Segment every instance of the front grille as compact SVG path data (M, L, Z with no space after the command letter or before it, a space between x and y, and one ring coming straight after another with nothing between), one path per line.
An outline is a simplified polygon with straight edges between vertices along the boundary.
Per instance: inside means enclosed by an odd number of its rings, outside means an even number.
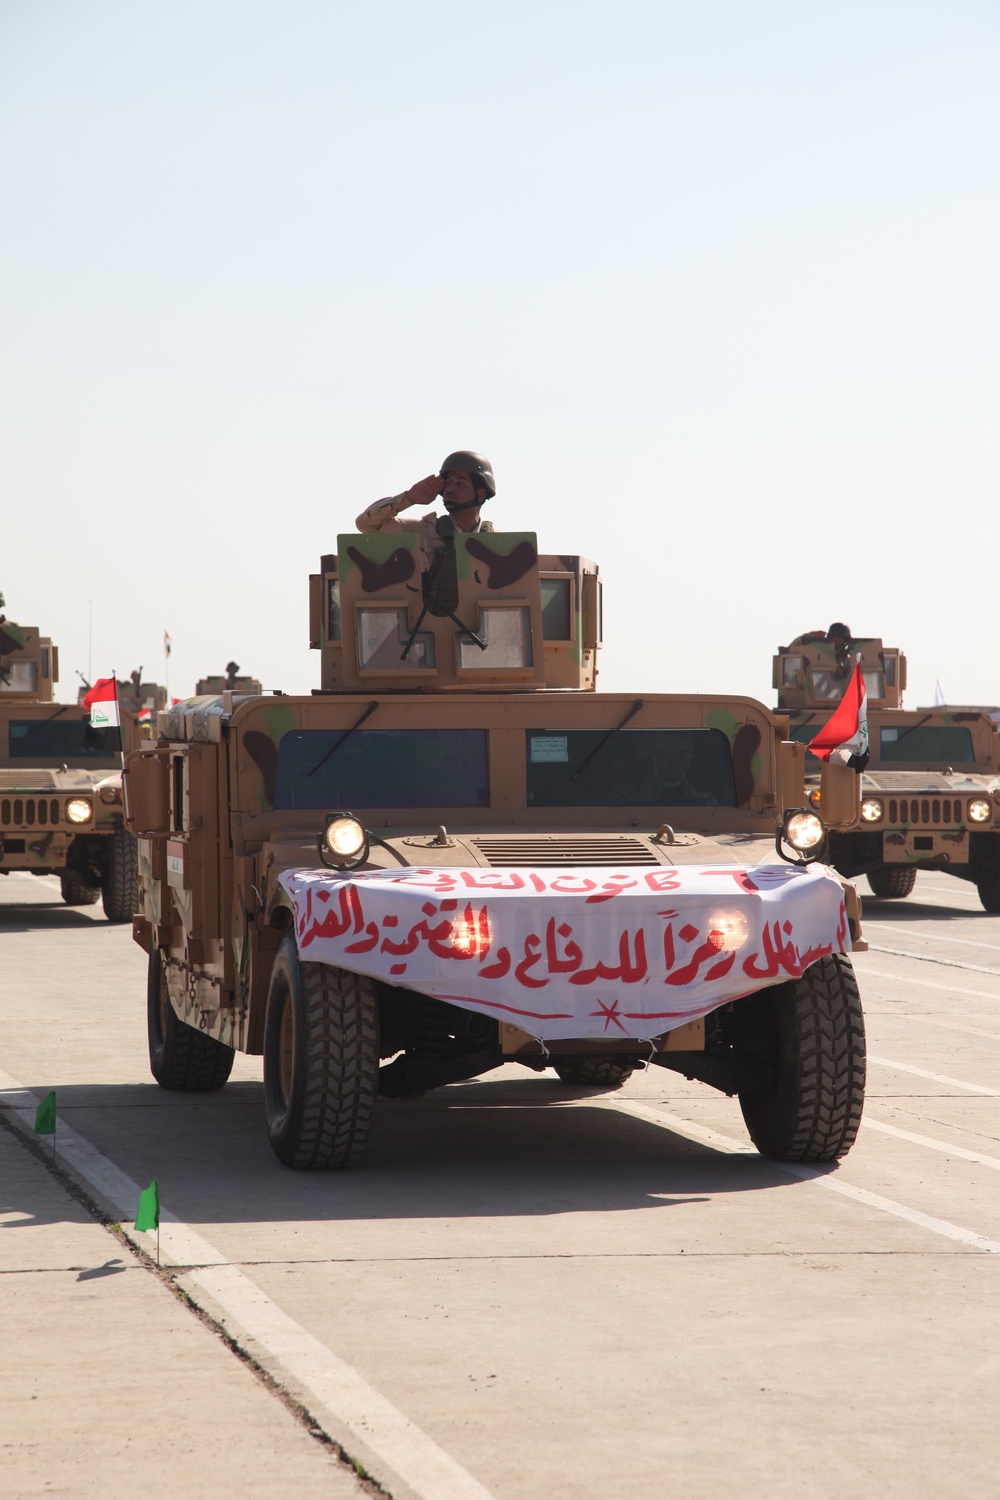
M637 839L626 836L574 835L527 835L504 838L478 837L469 841L486 859L490 865L501 867L532 866L545 867L576 866L655 866L660 863L648 846Z
M58 825L60 819L60 802L58 798L35 797L5 797L0 802L0 827L29 827Z
M963 822L963 804L960 798L925 798L890 798L888 804L888 821L892 824L950 826Z

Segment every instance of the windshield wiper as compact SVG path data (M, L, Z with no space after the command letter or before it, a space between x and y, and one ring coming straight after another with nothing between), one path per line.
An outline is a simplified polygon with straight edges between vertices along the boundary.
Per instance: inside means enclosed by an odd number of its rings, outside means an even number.
M574 781L579 778L591 762L603 748L644 706L644 700L637 699L621 721L605 735L589 753L568 779Z
M61 705L56 710L45 722L50 722L63 713L69 705Z
M372 700L359 717L324 754L312 769L305 773L308 777L314 775L368 718L379 708L378 700Z
M896 744L900 743L905 737L926 723L933 715L929 713L923 718L913 725L901 731L897 736Z

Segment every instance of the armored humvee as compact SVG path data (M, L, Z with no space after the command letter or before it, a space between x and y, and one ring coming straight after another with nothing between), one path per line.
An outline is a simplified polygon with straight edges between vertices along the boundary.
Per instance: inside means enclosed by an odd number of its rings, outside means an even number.
M139 741L134 718L123 709L121 730L91 728L89 712L78 705L54 704L54 685L58 678L58 650L33 627L22 627L0 620L0 875L21 869L37 875L58 874L64 901L71 906L93 905L100 898L110 922L130 921L137 907L135 841L122 822L121 745L130 748Z
M534 534L491 532L448 537L424 574L417 534L345 535L310 581L310 642L321 654L321 686L308 697L222 695L181 702L159 716L158 739L125 759L126 822L138 838L142 904L133 935L149 955L147 1013L152 1074L168 1090L216 1090L228 1080L235 1050L262 1055L268 1139L281 1162L299 1170L350 1167L361 1157L378 1097L410 1098L511 1062L554 1071L568 1086L615 1087L637 1066L662 1065L738 1097L752 1139L765 1155L816 1162L844 1155L855 1138L864 1098L864 1018L848 952L864 946L855 890L821 862L825 827L805 806L802 747L788 740L786 718L747 698L595 692L602 614L599 569L579 556L539 556ZM859 776L836 765L823 778L825 820L848 827L858 819Z
M851 673L855 650L861 655L868 700L870 763L864 775L860 825L853 830L831 832L828 858L847 878L865 874L874 894L881 899L903 898L913 890L918 868L939 869L975 884L985 910L1000 912L1000 732L987 710L938 708L905 710L901 706L906 677L905 657L874 637L850 641ZM807 745L826 721L846 688L843 665L821 631L797 638L774 657L774 678L779 708L789 713L791 737ZM821 762L807 754L806 767L812 805L817 806Z

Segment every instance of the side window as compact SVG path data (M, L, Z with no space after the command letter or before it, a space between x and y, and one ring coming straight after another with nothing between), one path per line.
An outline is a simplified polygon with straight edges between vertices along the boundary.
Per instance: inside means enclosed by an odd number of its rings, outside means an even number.
M184 806L185 762L183 756L177 755L172 759L172 815L171 819L173 832L182 832L184 828L183 813Z

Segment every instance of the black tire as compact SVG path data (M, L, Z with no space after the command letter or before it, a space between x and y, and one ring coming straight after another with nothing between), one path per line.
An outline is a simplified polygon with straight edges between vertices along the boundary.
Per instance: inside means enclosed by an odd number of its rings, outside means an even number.
M555 1064L555 1071L562 1082L572 1085L614 1089L625 1083L634 1071L634 1062L630 1059L615 1057L606 1058L592 1057L582 1057L576 1060Z
M149 955L147 991L147 1021L150 1067L156 1082L166 1090L180 1092L212 1092L222 1088L230 1077L235 1055L234 1049L181 1021L170 1003L165 972L159 950L154 948Z
M880 899L899 899L908 896L913 890L916 880L917 872L916 867L907 865L883 865L867 873L867 879L873 895Z
M65 904L70 907L89 906L95 905L100 896L100 889L91 887L74 871L66 869L60 873L60 881L62 897Z
M864 1019L855 975L849 957L838 953L818 960L796 981L766 989L737 1003L737 1045L748 1081L739 1091L739 1102L751 1138L761 1154L784 1161L828 1162L845 1155L855 1141L862 1115L866 1068Z
M106 865L101 890L103 909L109 922L116 923L130 922L133 916L139 909L137 869L137 841L122 824L115 824L112 835L107 841Z
M982 906L986 912L995 914L1000 913L1000 875L995 875L988 879L977 882L977 889Z
M282 1164L298 1170L335 1170L352 1167L361 1159L370 1132L378 1089L379 1055L378 1000L372 980L331 966L300 961L293 933L283 939L274 961L267 1003L263 1061L265 1108L270 1145Z

